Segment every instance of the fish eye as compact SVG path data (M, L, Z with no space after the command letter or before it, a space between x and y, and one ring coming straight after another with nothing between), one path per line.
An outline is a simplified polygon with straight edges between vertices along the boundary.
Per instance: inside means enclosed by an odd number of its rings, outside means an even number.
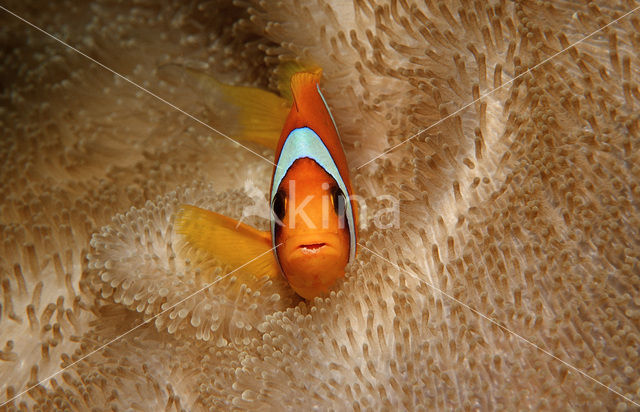
M286 196L283 190L279 189L275 195L272 205L272 210L274 215L281 221L283 221L285 215L286 207Z
M344 194L339 187L333 187L331 194L331 199L333 206L335 212L339 217L345 215L346 205L346 199Z

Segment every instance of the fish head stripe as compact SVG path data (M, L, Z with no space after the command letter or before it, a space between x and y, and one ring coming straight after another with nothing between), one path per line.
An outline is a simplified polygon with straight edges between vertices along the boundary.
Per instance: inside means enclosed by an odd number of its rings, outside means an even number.
M270 197L270 206L273 207L274 198L280 185L286 174L296 160L303 158L309 158L313 160L327 172L335 181L345 196L345 213L349 230L350 241L349 254L349 262L352 262L355 258L356 245L354 216L351 203L350 194L329 151L320 137L311 129L307 127L302 127L291 131L283 144L280 154L274 173ZM273 245L275 249L276 229L276 221L272 216L271 223L271 232Z

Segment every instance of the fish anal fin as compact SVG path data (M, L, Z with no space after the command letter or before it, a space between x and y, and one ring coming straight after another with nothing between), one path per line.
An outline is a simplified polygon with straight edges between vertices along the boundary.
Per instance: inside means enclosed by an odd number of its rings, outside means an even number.
M181 235L186 244L193 249L229 266L233 270L239 269L242 273L252 274L255 278L267 277L274 278L279 276L280 270L272 249L272 245L270 233L260 231L250 226L214 212L190 205L182 205L176 216L176 232Z

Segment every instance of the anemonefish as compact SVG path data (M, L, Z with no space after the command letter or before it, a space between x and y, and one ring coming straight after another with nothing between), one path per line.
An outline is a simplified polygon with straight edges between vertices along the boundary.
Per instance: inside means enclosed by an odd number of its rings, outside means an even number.
M303 298L309 299L326 294L337 280L345 275L345 266L355 259L357 230L356 209L345 155L335 122L319 87L321 71L316 69L309 71L299 71L288 76L290 89L281 91L284 96L290 96L290 108L285 116L286 99L258 89L228 86L202 75L197 75L202 89L218 92L232 107L231 112L236 114L233 127L234 137L270 145L275 142L275 158L270 190L271 230L263 232L225 216L190 205L182 205L176 219L177 230L190 247L205 252L231 267L246 265L242 270L257 276L283 276L295 292ZM277 126L281 130L278 137L274 132ZM275 253L264 253L272 248ZM250 261L261 254L260 258Z

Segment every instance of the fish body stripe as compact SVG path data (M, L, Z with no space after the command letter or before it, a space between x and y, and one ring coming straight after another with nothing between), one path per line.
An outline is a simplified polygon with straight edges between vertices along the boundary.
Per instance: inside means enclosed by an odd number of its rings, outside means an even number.
M353 261L355 257L356 244L354 216L350 199L350 194L329 151L319 136L311 129L307 127L302 127L291 131L287 137L282 148L274 173L269 205L273 206L273 202L278 189L286 174L296 160L303 158L309 158L313 160L325 170L336 182L344 194L345 198L345 213L348 225L350 238L349 262ZM275 241L276 237L275 235L276 221L272 215L271 224L271 230L273 246L276 247Z
M344 153L344 147L341 140L335 120L323 95L320 89L319 84L317 84L316 87L318 93L321 98L330 117L334 127L335 131L338 136L338 139L340 143L341 147Z

